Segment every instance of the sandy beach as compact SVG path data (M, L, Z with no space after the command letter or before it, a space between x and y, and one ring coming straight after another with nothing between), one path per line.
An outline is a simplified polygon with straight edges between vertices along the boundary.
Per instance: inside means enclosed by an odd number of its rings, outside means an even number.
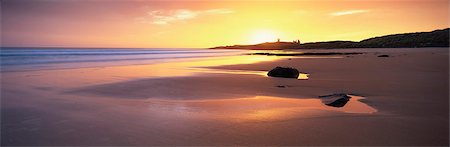
M296 146L341 145L367 146L372 145L406 146L425 145L449 146L449 48L411 48L409 49L353 49L307 50L311 52L359 52L363 54L320 56L282 56L244 55L173 60L169 62L150 64L43 70L5 72L1 72L1 115L2 145L117 145L242 145L292 145ZM308 79L294 79L267 77L266 72L278 66L291 67L308 74ZM353 96L345 106L341 108L326 106L318 96L344 92ZM380 55L389 55L389 57L377 57Z

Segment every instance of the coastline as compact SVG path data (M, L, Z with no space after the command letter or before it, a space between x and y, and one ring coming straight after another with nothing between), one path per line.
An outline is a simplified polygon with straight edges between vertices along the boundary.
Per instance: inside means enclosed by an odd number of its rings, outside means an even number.
M248 45L241 45L223 46L213 47L209 49L248 49L253 50L264 49L268 50L270 49L274 50L283 49L325 49L348 48L410 48L433 47L449 47L449 28L445 29L436 30L428 32L421 32L398 34L394 34L370 38L359 41L340 41L342 40L334 41L316 42L300 43L299 40L291 42L284 42L279 40L279 38L277 42L267 42L258 44Z
M437 48L433 49L402 49L398 50L380 49L347 49L351 51L365 52L365 54L342 56L335 58L324 57L308 58L247 55L196 59L186 62L172 62L147 65L138 65L34 71L26 72L2 73L2 128L8 135L2 135L2 145L171 145L444 145L448 144L448 57L448 48ZM295 100L316 99L320 96L334 93L343 93L360 95L366 98L359 101L377 110L370 114L349 113L306 106L302 106L303 102L295 102ZM286 79L266 77L263 73L277 66L294 67L309 74L309 80ZM379 54L389 54L389 58L378 58ZM339 53L347 50L332 50ZM335 135L346 131L346 135ZM284 84L285 88L275 87ZM220 103L216 101L230 101L225 103Z

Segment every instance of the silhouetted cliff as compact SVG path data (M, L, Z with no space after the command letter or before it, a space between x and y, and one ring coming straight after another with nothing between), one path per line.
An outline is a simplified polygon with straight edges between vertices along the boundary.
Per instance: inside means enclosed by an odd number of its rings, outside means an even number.
M212 49L320 49L343 48L407 48L430 47L449 47L449 28L445 29L432 31L430 32L426 32L410 33L389 35L378 37L371 38L363 40L359 42L347 41L337 41L321 42L305 43L301 44L292 42L270 42L252 45L244 45L222 46L211 48Z

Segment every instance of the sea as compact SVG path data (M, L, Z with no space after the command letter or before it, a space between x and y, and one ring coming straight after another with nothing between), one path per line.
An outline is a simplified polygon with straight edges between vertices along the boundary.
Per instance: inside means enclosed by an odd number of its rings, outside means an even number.
M22 71L36 70L59 69L81 68L92 67L128 65L149 64L174 61L180 62L184 61L179 59L199 58L206 57L228 56L239 55L247 52L244 50L232 50L210 49L169 48L24 48L2 47L0 50L0 60L1 72Z

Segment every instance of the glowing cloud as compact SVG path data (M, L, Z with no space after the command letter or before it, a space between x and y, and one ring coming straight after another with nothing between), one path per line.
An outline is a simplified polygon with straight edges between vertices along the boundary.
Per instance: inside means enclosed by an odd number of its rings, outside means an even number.
M164 11L162 10L156 10L148 12L147 11L147 15L143 17L137 18L138 21L160 25L162 25L172 23L177 21L193 19L201 16L210 15L226 14L233 13L233 11L228 9L214 9L195 11L187 9L177 9L175 10Z
M345 11L342 11L330 13L331 16L339 16L350 15L354 14L365 13L369 12L369 10L349 10Z

